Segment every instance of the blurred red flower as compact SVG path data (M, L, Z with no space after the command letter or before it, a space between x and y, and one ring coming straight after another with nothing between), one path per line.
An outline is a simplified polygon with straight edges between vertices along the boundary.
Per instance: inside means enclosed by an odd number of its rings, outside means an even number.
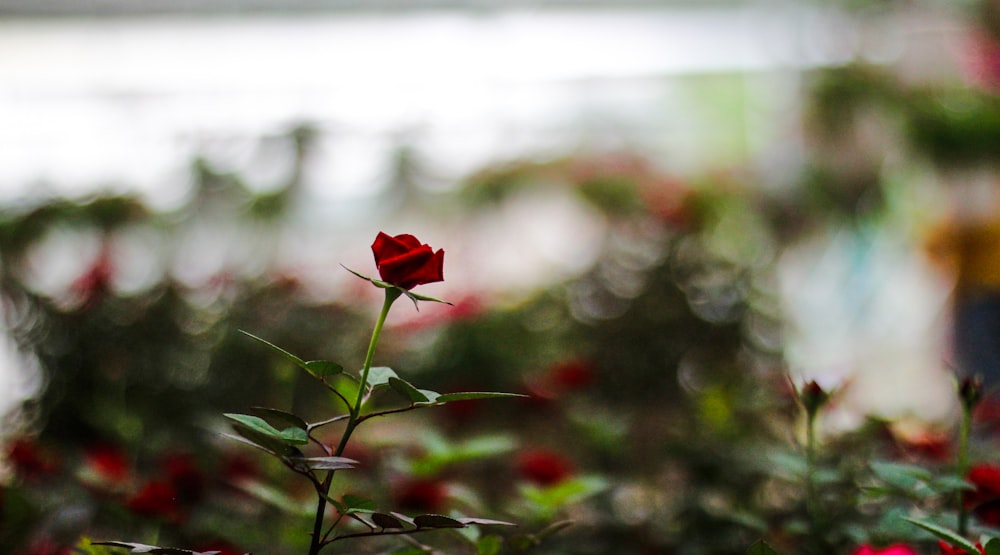
M29 480L36 480L55 473L58 468L58 463L54 457L40 448L36 442L30 439L25 438L16 440L9 445L7 451L7 456L17 475Z
M224 541L218 540L199 543L193 550L201 553L216 551L221 555L243 555L244 551Z
M179 522L184 520L184 513L181 507L177 490L168 482L164 480L155 480L146 483L138 492L127 500L126 507L135 514L149 517L162 518L172 522Z
M854 551L852 555L918 555L918 553L912 548L904 544L894 544L881 549L873 547L869 545L863 545Z
M84 457L84 470L89 478L103 486L116 487L124 485L130 481L131 475L129 464L126 453L116 446L108 444L98 444L86 450Z
M205 488L205 479L193 456L188 453L168 453L163 459L161 464L167 481L177 492L181 500L185 503L193 503L198 501L203 497Z
M448 495L447 486L441 480L427 479L407 480L397 486L394 493L395 504L401 509L429 513L437 513L442 511L446 506Z
M966 493L964 497L964 503L967 509L971 510L980 521L991 526L1000 526L1000 466L982 464L971 467L966 479L975 486L975 490Z
M423 244L413 235L405 234L390 236L380 231L372 246L376 265L382 280L407 290L419 285L443 281L443 263L444 251L440 249L435 252L428 244Z
M938 544L940 551L940 555L977 555L975 554L968 554L966 550L956 547L954 547L947 543L939 539ZM975 545L980 555L985 555L984 547L980 543L976 543Z
M230 453L224 457L219 470L224 480L231 483L238 483L255 479L259 476L260 472L255 462L249 457L241 453Z
M43 539L34 542L28 547L26 551L20 553L23 555L70 555L75 552L71 546L61 546L48 539Z
M573 475L575 471L573 463L566 457L553 451L537 449L520 452L516 459L516 469L519 475L530 482L543 486L554 485L565 480Z
M528 380L526 384L532 396L540 400L555 400L570 392L586 389L596 383L596 372L594 366L589 361L582 359L569 359L557 363L549 367L541 376Z

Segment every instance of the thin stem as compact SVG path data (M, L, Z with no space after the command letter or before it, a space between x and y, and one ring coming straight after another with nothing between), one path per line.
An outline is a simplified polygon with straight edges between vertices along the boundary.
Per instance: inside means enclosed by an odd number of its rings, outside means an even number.
M817 410L807 410L806 449L806 506L813 537L819 544L826 544L822 532L821 514L816 485L816 470L817 466L816 443L816 422Z
M960 480L965 480L969 470L968 447L968 442L971 428L972 408L963 402L963 407L959 433L959 441L957 457L957 466L956 471ZM958 531L959 535L966 536L968 531L968 511L965 506L963 498L965 492L961 490L957 493Z
M386 288L382 307L372 333L360 379L358 393L355 403L348 406L349 411L347 423L340 441L333 456L342 456L350 438L358 424L368 379L374 357L374 353L384 324L392 304L402 294L402 290L395 288ZM328 539L330 534L339 522L339 518L327 533L323 534L323 521L326 511L327 501L336 470L329 470L322 483L317 488L318 499L310 546L309 555L317 555L322 548L333 540Z

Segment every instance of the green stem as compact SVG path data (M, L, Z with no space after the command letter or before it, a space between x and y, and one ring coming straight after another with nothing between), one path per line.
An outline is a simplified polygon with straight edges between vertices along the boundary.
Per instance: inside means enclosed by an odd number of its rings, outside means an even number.
M814 477L815 465L815 414L810 412L807 416L806 443L806 460L807 464L806 471L807 507L811 516L814 514L815 504L814 496L815 494Z
M357 397L353 405L349 406L348 420L334 456L342 456L349 440L358 424L368 379L374 357L374 353L384 324L392 304L402 293L401 289L387 287L383 304L372 334L360 378ZM317 492L318 496L317 507L313 527L309 555L318 555L319 551L329 542L324 542L323 529L323 520L325 515L326 507L335 472L330 469Z
M965 480L969 470L968 443L971 428L972 408L963 402L963 407L959 433L959 441L957 457L957 466L956 471L960 480ZM958 528L959 535L966 536L968 531L968 513L963 500L964 491L958 491L957 496Z

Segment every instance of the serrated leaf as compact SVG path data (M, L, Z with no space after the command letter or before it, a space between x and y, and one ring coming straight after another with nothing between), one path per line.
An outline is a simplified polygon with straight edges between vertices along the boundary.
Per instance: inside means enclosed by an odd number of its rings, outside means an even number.
M224 416L236 422L239 427L243 427L259 434L265 435L286 443L290 445L303 445L308 443L308 435L305 429L296 427L289 427L279 431L262 418L254 416L232 413L226 413Z
M398 378L398 376L390 367L373 367L370 368L367 380L367 385L371 388L387 384L390 378Z
M339 374L344 372L344 368L335 362L323 360L317 360L315 361L309 361L305 363L307 370L314 376L320 379Z
M959 547L972 555L979 553L975 545L965 538L950 530L933 523L925 521L921 521L909 518L903 518L907 521L926 530L955 547Z
M313 457L291 458L289 460L294 463L302 465L314 470L335 470L355 468L360 462L349 458L330 456L331 457Z
M777 552L768 544L762 540L759 540L753 544L749 548L746 553L748 555L777 555Z
M397 377L389 377L388 384L394 391L398 393L411 403L426 403L430 402L430 398L408 382Z
M372 522L381 528L394 529L400 529L405 528L403 521L390 514L381 513L375 512L370 515Z
M308 429L308 424L300 417L289 412L271 408L263 407L251 407L249 410L256 416L263 418L266 420L269 418L274 421L279 421L290 426L305 430Z
M984 547L985 555L1000 555L1000 538L992 538L988 541L987 541Z
M466 526L462 522L453 518L442 515L432 514L416 515L413 520L417 527L424 528L463 528Z
M516 526L515 523L497 520L472 517L471 518L463 517L457 519L460 523L467 525L492 526Z
M489 399L506 398L521 398L528 397L527 395L510 393L494 392L457 392L442 394L436 399L436 403L443 403L455 401L463 401Z

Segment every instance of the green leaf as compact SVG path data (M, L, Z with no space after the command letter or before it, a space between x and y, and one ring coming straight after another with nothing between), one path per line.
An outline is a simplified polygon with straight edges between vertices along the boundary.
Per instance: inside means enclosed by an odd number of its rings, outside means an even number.
M251 407L250 411L255 415L265 419L270 418L273 420L282 422L290 426L304 430L308 430L308 424L301 418L295 414L277 409L262 407Z
M261 418L254 416L230 413L226 413L224 416L233 420L241 427L251 430L256 433L271 437L290 445L303 445L308 443L308 436L305 429L294 427L286 428L280 431L273 427Z
M394 391L398 393L411 403L427 403L431 401L430 397L426 395L408 382L397 377L389 377L388 384Z
M427 514L423 515L420 515L413 518L414 523L420 528L462 528L466 526L460 521L450 517L434 514Z
M992 538L986 542L984 547L985 555L1000 555L1000 538Z
M904 490L908 490L912 489L921 483L925 483L929 481L933 478L933 474L925 468L918 466L892 462L874 461L869 466L878 478L894 486Z
M341 514L366 513L374 513L378 505L374 501L354 495L344 495L342 500L345 511Z
M263 339L243 330L239 330L240 332L257 341L267 346L282 355L287 359L304 370L310 372L308 365L304 360L289 352Z
M926 530L955 547L959 547L971 555L979 554L979 552L975 545L965 538L950 530L933 523L925 521L921 521L909 518L903 519Z
M360 278L370 282L378 287L385 289L396 287L396 286L387 282L375 279L364 275L351 269L346 267L341 264L341 266L351 273Z
M260 433L252 429L237 425L234 425L234 429L240 437L224 434L225 436L250 445L278 457L300 457L305 456L298 448L287 443L270 435Z
M524 497L543 508L551 511L582 500L606 489L608 484L603 478L596 476L582 476L563 481L548 487L540 488L533 486L526 486L521 490Z
M371 388L375 388L375 387L388 384L390 378L398 378L398 376L390 367L373 367L370 368L367 381L367 385Z
M306 368L312 375L321 379L344 372L344 368L335 362L323 360L318 360L314 361L309 361L305 363Z
M777 553L772 547L762 540L759 540L753 544L752 544L745 554L749 555L777 555Z
M498 555L502 548L503 543L501 538L496 535L488 535L479 539L476 543L476 555Z
M442 394L436 399L436 403L445 403L455 401L462 401L486 399L509 398L521 398L528 397L527 395L510 393L494 392L458 392Z

